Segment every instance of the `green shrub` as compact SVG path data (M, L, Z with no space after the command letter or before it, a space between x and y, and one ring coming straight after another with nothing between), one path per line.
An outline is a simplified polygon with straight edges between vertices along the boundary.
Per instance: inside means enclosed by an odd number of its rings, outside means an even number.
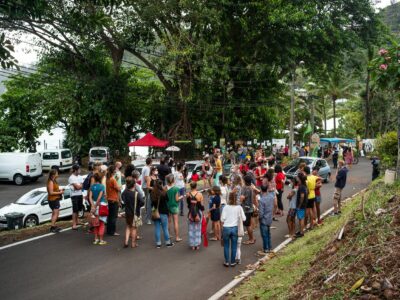
M384 134L378 137L375 144L375 149L382 162L382 166L387 168L391 168L396 166L398 148L397 132L393 131Z

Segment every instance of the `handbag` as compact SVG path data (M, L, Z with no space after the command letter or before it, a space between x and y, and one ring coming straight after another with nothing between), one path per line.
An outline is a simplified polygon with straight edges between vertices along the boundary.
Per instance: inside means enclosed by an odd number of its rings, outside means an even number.
M151 217L153 221L158 220L162 217L160 217L159 209L160 197L158 197L158 200L157 207L152 209L152 212Z
M99 216L107 216L109 215L109 211L108 206L107 204L100 203L99 208Z
M137 216L136 214L137 202L137 197L138 193L136 191L135 196L135 209L133 223L134 227L137 227L142 226L142 220L141 216Z
M239 209L238 224L238 237L243 237L244 235L244 229L242 217L240 210Z

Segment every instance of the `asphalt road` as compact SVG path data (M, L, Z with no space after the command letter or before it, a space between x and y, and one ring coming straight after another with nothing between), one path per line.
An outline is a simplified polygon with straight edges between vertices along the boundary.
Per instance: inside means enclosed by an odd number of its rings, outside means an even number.
M171 248L156 249L154 245L153 225L143 225L141 232L144 238L137 249L122 249L123 237L105 237L109 244L105 246L95 246L91 244L93 237L81 231L69 231L6 249L0 251L0 291L1 299L72 299L161 299L207 299L236 276L250 264L257 260L255 253L261 249L262 242L258 230L256 232L257 241L255 245L242 245L242 265L232 268L223 267L223 251L219 242L210 242L209 248L203 248L194 253L187 246L187 224L185 218L180 217L180 227L184 241ZM344 197L350 196L367 186L370 181L371 168L368 160L362 160L349 173L347 185L343 193ZM277 229L272 230L272 242L274 247L283 241L287 230L285 219L281 219L273 224ZM333 182L323 185L322 192L323 198L322 207L324 211L330 207L333 190ZM117 231L122 234L124 229L123 220L119 220Z

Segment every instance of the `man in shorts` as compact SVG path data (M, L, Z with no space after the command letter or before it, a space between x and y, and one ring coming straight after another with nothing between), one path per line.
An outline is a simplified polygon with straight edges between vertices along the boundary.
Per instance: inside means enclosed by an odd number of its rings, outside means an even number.
M305 212L307 207L308 197L307 182L307 178L303 173L299 173L297 177L299 183L296 198L296 215L299 221L300 229L300 231L296 233L296 237L300 237L304 236L305 220Z
M80 174L80 166L76 164L77 165L73 165L72 169L72 173L68 180L68 182L70 186L71 191L72 211L73 211L72 218L72 228L73 230L77 230L78 222L78 215L79 211L83 210L83 193L82 195L83 180L82 176Z
M334 206L334 210L333 214L338 216L341 212L341 195L342 191L346 184L347 178L348 169L347 169L343 160L339 160L338 165L338 173L337 171L335 186L335 190L333 198Z
M315 220L314 211L315 199L316 195L315 194L316 182L318 177L314 175L310 174L310 169L307 165L304 169L304 170L307 176L307 180L308 198L306 209L306 225L308 221L310 224L310 229L313 229L314 225L314 218Z
M321 193L320 189L322 186L322 178L318 176L319 168L320 167L314 166L313 168L312 175L316 176L317 178L315 190L315 207L314 216L317 216L317 223L318 225L322 225L321 213L320 206L322 198L321 197Z

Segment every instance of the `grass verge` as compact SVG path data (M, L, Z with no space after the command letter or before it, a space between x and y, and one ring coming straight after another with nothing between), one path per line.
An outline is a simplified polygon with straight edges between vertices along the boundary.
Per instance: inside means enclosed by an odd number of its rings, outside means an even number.
M360 210L362 196L360 195L347 202L342 211L341 217L329 217L325 220L324 225L307 233L304 237L290 244L273 259L268 261L255 272L255 275L246 280L227 297L229 299L286 299L291 298L292 289L307 272L314 260L337 235L341 228L352 218L360 219L363 214ZM374 183L370 186L370 190L365 196L364 211L373 212L382 206L388 199L390 195L400 194L400 183L390 186L386 186L380 181ZM303 278L303 283L306 282L310 282L305 278ZM363 236L368 237L365 232Z

